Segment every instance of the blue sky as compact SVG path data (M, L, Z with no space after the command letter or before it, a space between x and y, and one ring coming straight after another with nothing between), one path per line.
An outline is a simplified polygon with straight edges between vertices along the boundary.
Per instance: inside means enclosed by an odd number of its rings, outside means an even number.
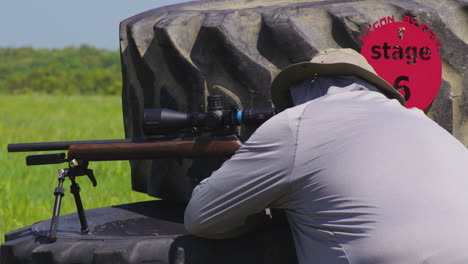
M187 0L114 0L8 0L2 2L0 9L0 47L16 47L31 46L37 48L60 48L72 45L78 46L82 44L88 44L98 48L117 50L119 46L118 37L119 22L134 15L154 8L189 1Z

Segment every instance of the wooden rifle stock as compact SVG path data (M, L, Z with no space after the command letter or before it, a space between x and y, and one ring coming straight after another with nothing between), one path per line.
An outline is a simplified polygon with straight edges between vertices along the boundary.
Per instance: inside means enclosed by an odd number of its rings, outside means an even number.
M138 160L164 158L229 158L243 145L238 138L231 138L220 140L182 140L170 141L148 142L138 142L98 144L88 144L70 145L68 152L68 160L74 160L72 159L91 161L131 160Z

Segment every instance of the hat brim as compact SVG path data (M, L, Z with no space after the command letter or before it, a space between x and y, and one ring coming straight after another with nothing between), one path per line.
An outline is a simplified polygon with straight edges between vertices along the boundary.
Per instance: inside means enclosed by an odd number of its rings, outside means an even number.
M303 62L291 65L282 70L274 79L271 86L271 95L274 106L278 112L282 111L291 106L290 103L290 99L289 88L293 85L301 81L313 78L316 74L317 76L342 75L351 75L359 77L368 82L374 85L386 96L391 99L397 99L404 107L406 102L401 94L387 82L374 73L353 64L345 63L324 63Z

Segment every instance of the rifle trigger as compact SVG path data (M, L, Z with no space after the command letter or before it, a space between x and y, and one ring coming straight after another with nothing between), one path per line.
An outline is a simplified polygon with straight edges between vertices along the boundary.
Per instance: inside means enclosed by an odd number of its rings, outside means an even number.
M89 169L87 169L86 172L86 174L92 183L95 188L97 186L97 182L93 172L93 170Z

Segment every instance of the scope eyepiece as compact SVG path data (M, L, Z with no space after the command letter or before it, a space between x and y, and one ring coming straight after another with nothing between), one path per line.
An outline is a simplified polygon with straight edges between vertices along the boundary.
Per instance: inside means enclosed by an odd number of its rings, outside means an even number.
M248 109L233 111L233 112L231 116L233 120L233 123L237 125L254 126L259 126L276 114L276 112L274 108L246 108Z

